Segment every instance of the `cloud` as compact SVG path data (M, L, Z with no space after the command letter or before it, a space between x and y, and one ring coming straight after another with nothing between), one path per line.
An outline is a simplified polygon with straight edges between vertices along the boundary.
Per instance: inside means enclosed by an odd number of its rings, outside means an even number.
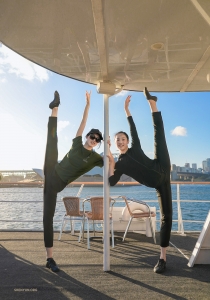
M44 157L46 142L46 137L39 134L39 132L34 131L32 135L31 131L32 127L28 127L23 124L20 120L20 118L16 117L11 114L7 113L0 113L0 128L4 128L0 132L0 139L1 143L0 152L0 163L1 169L30 169L34 166L43 166Z
M4 83L7 82L6 78L2 77L0 77L0 83ZM3 69L0 69L0 76L2 76L2 74L6 74L5 73ZM2 67L2 66L1 65L1 67Z
M37 80L42 81L40 82L47 81L49 78L49 71L29 61L3 45L0 49L0 63L1 67L0 74L16 74L17 77L22 78L26 80L32 81L36 79Z
M129 92L130 91L126 91L122 90L122 91L114 96L118 97L122 97L126 96Z
M12 114L6 113L0 113L0 124L2 127L3 129L4 125L6 127L11 125L12 126L16 125L15 120Z
M175 127L172 131L171 129L171 135L178 136L187 136L187 130L186 128L181 126L179 126Z
M57 131L58 133L62 131L62 130L68 126L69 126L70 122L68 121L59 121L58 123L58 127Z
M65 136L64 139L65 141L69 141L69 137L67 136Z

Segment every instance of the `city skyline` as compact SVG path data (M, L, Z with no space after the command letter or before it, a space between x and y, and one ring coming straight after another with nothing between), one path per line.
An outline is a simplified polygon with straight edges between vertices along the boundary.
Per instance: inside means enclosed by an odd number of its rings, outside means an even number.
M184 166L182 166L183 167L196 168L197 168L197 163L187 162L186 162ZM210 158L207 158L201 161L203 167L203 163L206 162L209 167L210 165ZM181 168L181 165L176 165L179 166L180 166ZM170 164L173 165L173 163Z
M0 116L0 138L1 142L0 153L0 170L43 168L48 118L51 112L48 107L53 98L54 91L58 90L61 97L61 103L58 116L58 145L59 155L58 159L62 159L69 149L80 122L85 104L85 92L91 90L91 105L87 124L82 138L92 128L99 128L103 133L103 96L98 94L94 85L84 83L58 75L32 63L21 57L1 44L0 49L0 101L1 105ZM154 93L158 98L158 108L161 112L164 120L165 133L172 164L183 165L188 162L196 163L198 167L202 167L202 161L210 156L210 145L208 129L210 125L209 113L210 109L209 92L196 93ZM129 128L124 111L124 101L127 95L132 95L130 108L144 152L150 158L154 158L154 133L149 106L142 92L132 92L124 91L119 94L109 98L109 127L112 144L111 149L113 153L117 152L114 143L114 134L122 129L129 134ZM103 145L95 151L99 153L103 152Z

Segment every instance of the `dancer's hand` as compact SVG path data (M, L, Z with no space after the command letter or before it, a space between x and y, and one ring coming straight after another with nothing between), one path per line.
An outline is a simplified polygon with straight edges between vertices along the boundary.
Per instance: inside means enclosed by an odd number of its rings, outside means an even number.
M115 165L115 163L112 153L111 155L111 151L107 156L109 160L109 164L114 165Z
M82 136L84 129L85 128L88 116L88 114L90 107L90 103L91 91L89 92L86 91L86 104L84 110L83 116L79 127L76 134L76 137L81 136Z
M90 105L91 91L89 92L86 91L86 104L89 105Z
M111 143L110 136L108 140L107 141L108 146L109 144L109 149L111 147Z
M107 156L109 160L109 164L115 165L114 157L113 156L110 149L111 145L111 141L109 136L109 140L108 138L107 143L109 145L109 149L108 152L109 152Z
M128 109L131 99L131 96L130 95L126 98L124 106L126 111L127 108Z
M127 117L131 116L131 114L129 110L129 105L131 100L131 96L129 95L126 99L124 105L125 112Z

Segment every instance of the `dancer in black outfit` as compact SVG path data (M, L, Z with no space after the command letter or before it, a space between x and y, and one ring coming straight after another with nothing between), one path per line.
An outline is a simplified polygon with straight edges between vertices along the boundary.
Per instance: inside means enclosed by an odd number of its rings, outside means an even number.
M163 123L161 115L157 108L156 101L157 103L157 97L151 96L146 87L144 93L149 103L152 114L154 129L154 160L147 157L142 150L140 142L133 119L129 110L130 97L129 95L125 101L125 111L130 127L130 131L132 140L131 144L131 148L128 148L129 138L125 132L120 131L115 136L115 143L120 152L120 155L116 164L110 151L109 156L109 181L111 186L115 185L119 180L122 174L130 176L140 183L149 187L152 187L156 189L162 217L161 221L160 240L161 254L157 264L154 268L154 272L159 273L165 272L166 264L166 249L169 245L170 236L172 224L172 201L170 179L170 160L166 143Z
M54 99L49 106L52 111L51 117L49 117L48 128L47 142L44 169L45 180L44 187L44 210L43 214L44 236L44 240L47 256L47 260L46 267L50 269L54 272L58 272L59 269L53 258L53 220L56 204L57 193L61 191L70 183L96 166L103 167L103 158L97 153L93 151L93 148L100 143L103 138L101 132L97 129L92 129L87 133L84 145L82 143L82 136L87 120L90 104L90 93L86 92L86 104L82 120L72 144L70 151L66 155L60 163L58 163L57 132L57 121L58 107L60 103L60 98L57 90L54 95Z

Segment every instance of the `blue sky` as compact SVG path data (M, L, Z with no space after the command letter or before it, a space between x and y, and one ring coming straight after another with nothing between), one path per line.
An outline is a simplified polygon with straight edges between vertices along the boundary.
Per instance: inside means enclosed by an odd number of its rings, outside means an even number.
M1 144L0 151L0 170L23 169L28 170L35 167L42 168L44 159L48 118L51 112L48 106L53 99L55 89L60 93L61 101L58 118L58 147L60 160L68 152L81 120L85 103L85 90L92 91L91 106L85 132L86 133L92 128L99 128L103 133L103 96L97 93L95 86L67 78L48 71L24 59L2 45L0 49L0 137ZM198 93L155 93L158 97L158 108L162 113L168 147L171 159L171 163L182 166L186 163L197 163L198 167L202 167L202 161L210 157L210 140L209 136L210 120L210 99L209 92L202 92ZM122 130L130 133L124 111L124 101L127 95L132 95L130 110L133 116L145 154L153 159L153 130L150 110L147 102L141 92L128 92L124 91L116 96L110 97L109 103L110 113L110 121L109 125L112 144L112 152L117 152L113 140L115 132ZM103 153L103 145L95 151Z

